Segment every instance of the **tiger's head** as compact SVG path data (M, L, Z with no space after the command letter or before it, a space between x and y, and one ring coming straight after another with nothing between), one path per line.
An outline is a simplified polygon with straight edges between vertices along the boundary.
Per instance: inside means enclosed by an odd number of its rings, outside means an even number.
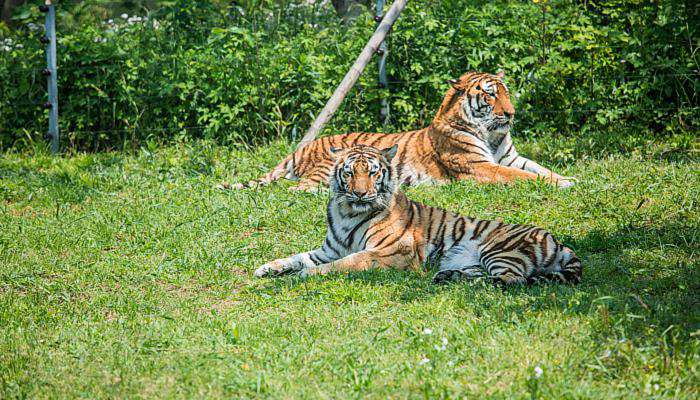
M448 81L451 85L435 118L435 122L448 125L459 130L466 128L476 128L490 133L503 134L507 133L513 120L515 109L511 103L508 89L503 81L504 74L500 71L497 75L475 72L469 72L456 79Z
M369 146L357 145L352 147L340 149L330 148L335 161L334 171L330 178L330 186L336 201L348 205L356 212L365 212L388 207L397 184L391 162L397 151L397 145L381 150Z

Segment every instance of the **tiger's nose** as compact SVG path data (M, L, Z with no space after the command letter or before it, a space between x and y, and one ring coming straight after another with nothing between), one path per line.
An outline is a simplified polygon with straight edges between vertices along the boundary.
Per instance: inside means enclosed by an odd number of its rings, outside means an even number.
M511 111L504 111L504 113L505 117L510 118L512 118L514 114L514 110L509 110Z
M353 189L351 193L359 198L361 198L368 194L368 190L364 189Z

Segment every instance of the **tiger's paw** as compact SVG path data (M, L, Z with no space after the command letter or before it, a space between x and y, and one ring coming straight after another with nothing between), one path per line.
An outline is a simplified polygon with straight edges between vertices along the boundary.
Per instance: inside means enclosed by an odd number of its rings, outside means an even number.
M279 276L293 271L293 268L286 266L278 261L273 261L262 266L255 270L254 277L258 278Z
M247 186L243 183L239 183L231 184L227 182L223 182L216 186L216 188L223 191L234 190L239 190L243 189Z
M458 281L462 276L461 270L443 270L436 273L433 278L433 284L446 284L450 282Z

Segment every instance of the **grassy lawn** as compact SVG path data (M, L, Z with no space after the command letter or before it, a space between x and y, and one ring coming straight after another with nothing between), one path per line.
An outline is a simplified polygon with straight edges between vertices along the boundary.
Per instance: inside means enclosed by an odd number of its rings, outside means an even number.
M638 154L594 157L558 168L580 180L572 190L558 190L536 183L521 182L511 186L479 186L470 182L410 189L410 197L474 216L542 226L573 248L584 262L584 283L575 287L559 285L498 289L482 282L435 286L429 280L434 271L407 273L379 271L302 280L292 277L273 280L253 280L251 271L268 260L313 248L323 242L326 194L289 193L286 182L259 191L221 192L213 188L221 180L236 181L251 178L273 165L291 146L281 142L248 153L200 143L132 154L108 153L59 158L5 154L0 157L0 398L137 398L484 398L698 398L700 394L700 161L691 157L669 159ZM537 144L522 143L531 155L537 153Z

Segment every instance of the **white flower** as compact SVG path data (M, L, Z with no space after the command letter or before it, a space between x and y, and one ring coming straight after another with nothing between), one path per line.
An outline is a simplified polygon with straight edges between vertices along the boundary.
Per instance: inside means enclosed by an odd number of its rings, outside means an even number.
M654 390L657 390L657 392L660 388L659 384L654 384L653 386Z
M537 379L541 377L543 373L543 370L539 365L534 368L534 370L535 376L533 376Z
M445 351L448 343L448 339L445 337L443 337L441 342L442 344L441 346L435 345L434 348L438 351Z
M107 38L102 38L101 43L106 43L107 42Z
M608 349L606 349L603 354L602 356L603 358L607 358L611 356L611 351Z
M11 51L11 48L8 46L3 46L3 50L7 52Z
M22 49L23 47L23 45L21 44L17 44L15 47L18 49Z
M430 359L429 359L425 357L423 358L419 361L418 365L424 365L430 362Z
M423 334L427 335L431 335L433 332L434 331L430 328L426 328L423 330Z
M128 14L124 13L119 16L123 19L127 19L129 18Z
M113 19L110 19L106 22L111 25L114 23Z

